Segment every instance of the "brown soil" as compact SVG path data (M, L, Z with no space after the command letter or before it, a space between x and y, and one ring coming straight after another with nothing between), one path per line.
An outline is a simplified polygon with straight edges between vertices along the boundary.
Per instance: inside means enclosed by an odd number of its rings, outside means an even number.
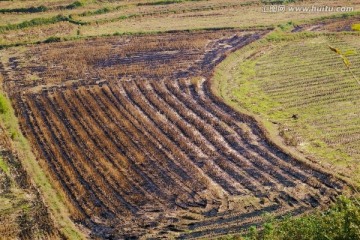
M289 214L296 215L330 203L345 188L345 183L319 167L306 164L288 155L266 138L263 129L250 117L236 112L224 104L208 90L214 66L224 59L226 54L262 37L267 32L244 32L232 30L213 31L183 32L155 35L105 38L79 42L70 42L33 46L23 54L11 57L0 66L5 79L5 87L13 102L23 131L30 141L39 160L45 163L53 179L59 184L73 206L72 217L91 229L93 238L162 238L177 237L183 239L217 236L241 231L252 225L262 223L262 213L268 212L277 217ZM36 80L27 78L29 73L37 76Z

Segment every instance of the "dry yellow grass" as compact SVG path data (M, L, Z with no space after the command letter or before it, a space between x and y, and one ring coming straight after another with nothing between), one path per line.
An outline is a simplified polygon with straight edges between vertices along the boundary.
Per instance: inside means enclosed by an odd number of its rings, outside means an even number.
M42 41L50 37L56 36L64 38L73 38L94 36L109 35L116 33L127 33L152 32L174 30L187 30L203 28L219 28L226 27L243 28L276 26L291 21L297 23L305 22L311 19L338 14L333 12L301 13L283 12L285 13L264 13L262 6L258 1L248 1L228 0L220 1L211 0L207 1L186 1L172 4L148 5L137 6L138 2L157 2L155 1L136 1L116 3L112 2L108 2L100 4L95 2L89 1L85 2L83 6L70 10L63 10L55 9L41 13L31 14L6 13L1 15L0 26L5 26L8 24L18 24L36 18L49 19L60 14L67 18L68 22L45 25L31 27L2 32L0 44L5 45L20 43ZM299 6L309 6L313 5L320 6L348 6L353 7L355 12L359 10L360 2L355 0L347 1L312 1L302 1L294 5ZM65 6L70 3L66 1L64 2L52 2L53 6ZM40 1L32 2L33 6L39 6L45 2ZM70 31L63 29L66 23L68 29L73 29ZM5 8L13 8L18 5L10 5ZM85 16L80 13L91 12ZM102 12L106 7L107 11Z

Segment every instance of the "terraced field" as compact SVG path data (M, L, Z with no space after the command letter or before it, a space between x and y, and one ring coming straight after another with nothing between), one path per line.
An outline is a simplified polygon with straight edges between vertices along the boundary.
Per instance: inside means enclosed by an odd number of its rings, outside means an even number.
M360 155L360 138L359 105L360 86L343 64L341 60L327 48L327 43L340 49L345 52L349 50L355 50L353 55L349 56L355 76L360 76L360 69L358 68L360 61L360 55L355 53L360 50L359 46L354 45L356 37L347 36L329 40L320 38L308 42L303 48L297 48L296 52L294 47L299 45L294 42L292 47L286 47L274 55L275 59L280 59L293 58L293 67L288 64L275 64L284 68L274 69L279 75L276 86L273 82L264 83L267 93L289 111L303 115L307 118L308 124L317 129L321 139L318 145L325 144L329 146L333 149L339 150L339 155L335 157L334 161L340 161L345 157L340 155L342 153L353 159L359 159ZM293 81L281 80L282 71L297 69L298 73L301 77L292 79ZM259 62L257 69L264 68L263 75L259 74L257 77L269 79L271 78L269 65L266 62L266 57L263 61ZM304 59L299 69L296 59ZM308 110L304 113L304 106ZM315 112L317 116L310 116ZM312 147L316 147L314 142ZM310 63L311 59L315 61ZM311 63L312 67L308 68ZM287 55L291 52L291 56Z
M281 41L276 44L271 44L264 42L256 47L250 45L248 49L242 49L239 53L228 61L235 65L228 65L225 61L223 66L219 66L220 71L227 73L232 66L238 65L232 72L234 78L226 84L224 80L222 86L218 85L219 94L230 102L258 115L267 122L268 126L277 130L283 138L285 143L296 148L305 154L309 159L329 165L342 175L358 183L359 169L359 133L360 129L359 118L359 99L360 87L358 80L360 73L360 67L358 35L345 34L328 35L294 41ZM329 46L335 47L344 53L352 53L347 57L351 63L350 72L346 67L340 57L330 50ZM239 62L232 62L235 58Z
M243 230L262 221L265 211L278 217L288 214L296 215L330 203L344 188L346 184L318 166L300 161L285 153L266 138L264 132L251 117L234 111L210 92L209 80L215 67L228 54L262 37L267 31L247 32L231 30L216 31L180 32L168 34L97 39L80 42L72 42L33 46L22 51L10 49L3 55L1 69L7 91L14 104L23 131L31 143L41 164L67 198L73 219L90 229L92 237L112 238L137 237L149 238L172 237L187 239L218 236Z
M53 0L49 1L39 0L31 1L0 1L0 48L8 46L22 45L36 42L82 39L96 36L129 34L162 32L166 31L204 29L225 27L249 29L264 29L286 23L290 20L297 24L311 23L313 18L328 17L332 18L335 13L327 11L312 12L311 14L304 12L283 12L279 14L262 13L263 6L261 1L257 0L148 0L115 1L111 0L100 1L84 0ZM342 4L354 8L354 12L337 12L337 16L359 16L360 3L356 0L341 1L337 0L304 0L295 2L290 5L301 6L338 6Z

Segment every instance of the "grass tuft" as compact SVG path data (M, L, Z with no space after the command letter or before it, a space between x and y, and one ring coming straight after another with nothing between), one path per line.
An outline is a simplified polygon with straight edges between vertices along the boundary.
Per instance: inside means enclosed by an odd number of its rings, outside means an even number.
M358 24L353 24L352 26L352 30L355 31L360 31L360 23L356 23Z

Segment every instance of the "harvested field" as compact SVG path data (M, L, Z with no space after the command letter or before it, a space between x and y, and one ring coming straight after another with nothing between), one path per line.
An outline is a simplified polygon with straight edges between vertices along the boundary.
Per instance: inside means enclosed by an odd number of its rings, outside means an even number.
M80 39L98 36L121 34L151 33L178 30L188 30L231 27L233 28L254 29L273 27L290 22L305 27L312 23L315 18L334 18L336 14L338 18L354 16L359 16L358 8L360 4L358 0L348 0L339 2L338 0L310 0L294 1L290 6L338 6L342 3L354 8L354 12L337 13L326 11L321 11L309 13L305 12L284 12L280 14L264 13L261 1L257 0L158 0L121 1L55 0L50 1L36 0L26 1L0 1L0 48L31 43L42 42L56 38L62 41L72 39ZM332 30L335 26L329 26Z
M360 130L359 117L360 87L355 76L360 76L359 35L337 33L329 36L325 34L314 38L305 38L294 41L283 40L276 43L263 42L254 46L249 45L230 57L218 67L218 74L225 73L217 78L216 91L230 104L235 107L237 105L259 116L268 122L267 126L279 132L284 143L295 148L308 158L332 167L334 171L352 180L355 184L359 185ZM352 53L347 57L351 63L350 72L340 58L330 50L328 46L334 46L342 51ZM225 74L230 74L236 77L226 78Z
M0 203L0 239L34 239L38 238L47 239L60 239L59 233L56 229L48 211L41 198L40 194L34 186L29 176L20 163L19 154L15 149L10 138L7 134L2 122L0 122Z
M318 166L302 162L285 153L265 137L264 131L252 118L234 111L210 92L209 82L213 69L227 54L260 38L268 32L246 32L231 30L179 32L167 34L111 38L33 46L22 51L8 49L2 59L1 72L4 77L6 90L13 102L23 131L32 144L38 159L67 197L73 219L89 228L93 237L112 238L141 237L145 238L174 237L185 239L212 237L238 232L263 221L263 213L270 213L277 217L289 214L296 215L330 203L343 189L346 184Z

